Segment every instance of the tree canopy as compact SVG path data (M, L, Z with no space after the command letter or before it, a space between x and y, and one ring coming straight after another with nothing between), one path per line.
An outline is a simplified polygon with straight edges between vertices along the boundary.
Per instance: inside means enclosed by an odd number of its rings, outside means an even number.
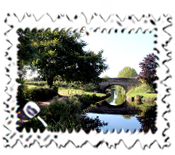
M106 79L111 78L107 75L106 75L102 78Z
M19 39L20 44L18 44L19 52L18 50L19 65L21 72L21 78L23 73L22 71L26 68L23 66L27 66L33 70L37 70L40 77L45 79L50 87L52 87L54 77L57 76L61 77L64 80L68 82L75 81L81 81L85 83L94 82L100 81L99 75L109 67L105 63L106 60L102 58L103 49L96 54L92 51L84 51L84 47L88 45L81 39L81 33L75 32L74 34L71 30L65 31L64 29L60 31L56 28L53 32L49 29L45 30L41 29L40 30L34 29L30 31L30 29L23 30L18 28L17 33L19 35Z
M140 68L142 69L138 76L136 77L139 79L145 80L146 82L147 83L151 85L152 86L153 86L153 82L158 79L157 75L156 74L156 69L158 65L156 62L157 57L153 54L155 53L153 53L148 55L143 59L143 61L139 63Z
M125 67L119 72L118 77L123 78L133 78L137 76L137 74L136 70L130 67Z

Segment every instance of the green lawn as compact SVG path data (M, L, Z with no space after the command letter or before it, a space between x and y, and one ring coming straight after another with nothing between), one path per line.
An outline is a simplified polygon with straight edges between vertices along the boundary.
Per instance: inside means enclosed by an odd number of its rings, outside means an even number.
M153 92L153 90L149 85L143 84L143 85L136 87L135 87L131 89L130 90L126 95L131 97L135 97L137 95L144 96L145 98L152 97L150 98L154 97L157 97L157 94L155 93L147 93L149 92Z
M71 89L67 88L59 87L58 92L61 93L59 94L64 96L65 95L80 94L84 93L84 91L80 89Z
M90 94L88 95L95 94L97 95L95 96L103 97L101 96L106 96L104 95L106 94L93 92L85 91L84 91L80 89L72 89L74 88L70 89L70 88L59 87L58 91L60 95L64 96L78 94L84 94L82 93L86 94ZM36 88L41 87L43 86L29 85L27 85L28 89Z
M39 86L33 85L27 85L28 89L34 88Z
M64 96L69 95L80 94L84 94L82 93L87 94L91 94L89 95L93 94L96 94L98 96L105 96L105 94L101 93L90 92L81 90L82 89L71 89L67 88L59 87L58 91L60 94L60 95Z

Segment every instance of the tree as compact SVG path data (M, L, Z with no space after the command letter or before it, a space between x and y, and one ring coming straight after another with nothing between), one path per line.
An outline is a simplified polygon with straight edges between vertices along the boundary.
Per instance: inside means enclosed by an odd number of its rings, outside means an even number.
M130 67L126 67L124 68L119 72L118 77L123 78L121 77L126 78L133 78L137 76L137 72L135 71L136 70Z
M106 60L102 58L103 49L96 54L92 51L84 51L83 48L87 45L81 38L81 33L76 32L74 33L70 30L67 31L63 30L59 31L57 28L51 33L50 29L44 30L42 29L38 31L34 28L31 32L29 29L23 30L19 29L17 32L20 37L19 38L20 43L18 46L19 49L18 54L20 61L20 66L29 65L32 70L37 69L39 76L46 79L49 86L52 87L53 83L54 77L59 76L64 80L68 82L75 81L82 81L83 83L87 83L91 82L95 83L100 81L99 75L109 67L105 63Z
M139 63L139 65L142 70L137 77L138 79L142 79L142 80L146 81L146 83L152 86L153 86L153 82L158 79L157 75L156 74L156 69L158 65L156 62L157 57L153 54L155 53L153 53L148 55L143 59L143 62Z
M107 75L106 75L102 78L106 79L111 78Z
M36 53L35 49L32 45L32 40L34 35L32 34L31 33L29 29L25 29L25 31L21 30L23 29L18 29L17 31L18 37L19 35L18 41L21 43L17 45L17 46L19 50L18 51L18 59L21 61L18 61L19 71L20 69L18 82L23 82L27 71L29 68L32 69L34 69L34 67L32 67L32 63L33 59L34 58Z

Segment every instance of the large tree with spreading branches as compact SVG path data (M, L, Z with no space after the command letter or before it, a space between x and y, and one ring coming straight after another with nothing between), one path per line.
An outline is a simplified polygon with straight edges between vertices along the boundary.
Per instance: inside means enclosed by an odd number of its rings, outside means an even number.
M69 29L68 31L55 29L53 32L49 29L45 30L41 29L40 30L34 29L33 30L27 29L23 30L18 28L17 33L19 35L19 39L18 49L19 47L18 56L19 60L20 60L18 64L20 68L21 72L21 78L23 78L23 75L27 65L28 69L29 68L37 71L40 77L45 79L50 87L52 87L54 77L59 76L64 80L68 82L75 81L80 81L86 83L92 82L95 83L101 81L99 75L109 67L105 63L106 60L102 57L103 50L99 51L96 55L93 51L85 51L84 48L88 44L81 39L82 33L80 32L73 32Z

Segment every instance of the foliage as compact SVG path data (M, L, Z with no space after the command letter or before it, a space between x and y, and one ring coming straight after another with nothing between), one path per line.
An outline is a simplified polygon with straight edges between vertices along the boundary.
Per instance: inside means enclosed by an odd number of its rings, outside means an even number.
M136 116L134 115L121 115L126 119L131 119L129 118Z
M114 98L114 90L109 89L108 92L110 95L111 96L107 98L106 101L109 103L113 102Z
M136 70L130 67L126 67L124 68L119 72L118 77L121 78L133 78L137 76L137 72L135 71Z
M146 98L150 97L153 98L154 96L154 98L158 96L154 93L150 93L148 92L153 92L153 88L149 85L145 83L141 85L140 86L131 88L127 93L126 95L131 97L135 97L137 95L142 96Z
M125 94L125 90L122 86L116 85L115 84L116 94L126 95Z
M22 85L18 86L17 98L17 102L18 100L17 104L20 105L19 109L22 109L26 103L27 103L29 99L26 98L26 92L28 89L26 83L25 85L25 81L22 82L21 80L21 84Z
M119 94L117 94L117 98L115 100L116 105L120 105L125 102L125 95Z
M81 95L76 95L76 97L78 97L80 102L82 103L82 109L84 109L88 108L91 104L95 104L95 103L100 101L106 98L106 96L98 96L95 94L83 94Z
M115 98L115 103L116 105L120 105L125 102L125 92L124 88L118 85L112 85L114 86L110 86L108 89L108 93L110 93L111 94L109 98L108 98L105 100L109 103L113 102L114 98L114 92L115 94L116 92L117 98Z
M37 81L41 80L37 77L32 77L34 78L26 79L27 82Z
M83 113L83 111L81 109L81 105L77 98L75 97L70 97L70 98L59 101L56 99L52 101L50 105L46 106L39 114L40 117L48 124L47 129L51 131L65 131L67 128L69 132L72 132L73 129L75 129L75 131L79 131L81 128L87 132L88 132L92 129L96 129L99 130L99 127L105 125L105 123L100 121L98 118L94 119L91 119L87 117L82 115ZM38 129L40 129L42 133L44 130L44 126L35 118L33 118L24 125L24 127L28 130L31 128L35 129L33 130L35 131Z
M156 58L156 54L155 56L153 52L152 54L147 55L139 65L142 70L137 77L139 79L145 80L147 84L148 84L152 86L153 86L153 82L158 79L157 75L156 74L156 69L158 65L156 62L157 56Z
M31 100L36 101L40 101L44 100L49 99L57 95L58 93L58 88L59 87L55 86L51 88L44 88L40 87L38 88L34 87L36 88L27 89L25 92L25 97L30 99Z
M39 86L43 86L47 85L47 82L45 81L33 81L31 82L26 82L27 85L32 85Z
M157 131L156 122L157 113L156 110L156 106L152 106L154 107L147 108L144 112L143 109L140 115L141 116L136 116L137 119L141 125L140 133L141 132L147 133L150 129L153 134Z
M111 78L107 75L106 75L102 78L106 79Z
M92 51L84 51L83 48L87 45L81 38L81 33L75 32L74 34L71 30L65 31L63 28L60 32L57 28L53 32L49 29L45 30L41 29L40 30L34 29L30 31L29 29L22 30L18 28L17 33L19 35L19 39L20 44L18 44L19 51L18 52L20 70L24 69L24 66L30 66L31 69L36 69L39 74L41 79L47 80L48 86L52 87L54 79L57 75L68 82L75 81L81 81L85 83L93 82L98 82L102 79L98 78L100 74L107 69L107 65L105 63L106 60L102 58L103 49L96 54Z
M82 86L83 90L86 91L93 92L94 91L98 91L97 86L97 85L90 83L88 84L86 84Z
M125 102L125 90L122 86L116 85L115 86L117 98L115 99L115 103L118 105L120 105Z

